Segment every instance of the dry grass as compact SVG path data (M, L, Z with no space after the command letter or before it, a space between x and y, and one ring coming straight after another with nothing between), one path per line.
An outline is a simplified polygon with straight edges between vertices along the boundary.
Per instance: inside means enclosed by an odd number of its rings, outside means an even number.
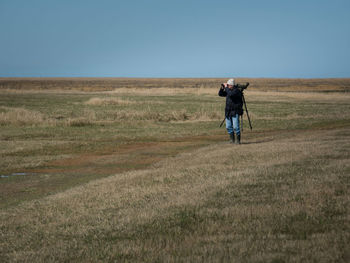
M200 109L193 113L189 113L186 109L163 112L156 112L150 108L146 108L142 111L132 110L124 110L118 111L113 114L113 120L129 120L127 121L135 120L152 121L163 122L181 122L185 121L187 122L198 121L219 120L222 116L221 112L217 111L211 111L208 109Z
M2 107L0 108L6 111L4 112L0 112L0 126L9 125L16 125L20 126L29 125L33 125L40 124L47 121L42 113L22 108L16 108Z
M70 260L79 261L147 261L230 262L235 261L264 262L279 261L298 262L302 261L333 262L345 262L349 255L345 253L349 248L348 174L349 166L346 155L330 163L323 156L338 156L340 151L349 150L349 139L340 134L350 135L350 130L343 130L302 134L286 139L241 145L239 149L225 144L215 145L162 161L152 169L115 175L44 199L26 203L1 213L0 228L2 232L1 254L4 260L45 262Z
M249 98L251 100L267 101L282 102L299 102L303 101L316 102L324 102L336 104L341 103L348 103L350 100L350 93L340 92L325 93L319 92L281 92L267 91L263 92L246 90L245 93Z
M185 109L179 110L169 110L162 112L157 111L152 108L152 104L161 104L161 102L147 102L138 106L138 109L125 109L120 110L106 111L104 115L99 118L97 117L97 113L94 109L85 110L80 117L71 117L65 118L61 116L54 118L42 113L22 108L13 108L7 107L5 112L0 112L0 126L7 126L11 125L18 126L26 126L30 125L37 126L46 126L57 127L61 126L74 127L78 127L92 125L101 125L110 123L116 121L133 121L137 120L142 121L155 121L159 122L182 121L202 121L219 120L221 117L221 112L213 109L213 107L205 108L202 107L192 114ZM97 98L93 98L88 100L85 104L94 106L109 105L122 105L122 106L135 104L135 101L123 100L116 98L105 99Z
M84 104L91 105L128 105L136 104L136 102L134 101L129 100L125 100L118 98L103 98L93 97L95 98L91 98Z
M1 107L7 111L0 113L0 126L6 126L10 125L17 126L54 126L52 127L61 126L81 126L92 125L96 119L95 113L91 111L87 111L86 117L68 118L62 121L59 121L53 118L51 118L44 114L36 111L20 108Z
M170 89L165 87L153 88L135 88L131 87L129 88L118 88L111 91L106 92L106 93L111 94L134 94L146 96L167 96L178 95L182 94L185 95L189 94L200 95L213 95L218 93L217 87L211 88L207 87L207 88L202 87L194 88L178 88Z

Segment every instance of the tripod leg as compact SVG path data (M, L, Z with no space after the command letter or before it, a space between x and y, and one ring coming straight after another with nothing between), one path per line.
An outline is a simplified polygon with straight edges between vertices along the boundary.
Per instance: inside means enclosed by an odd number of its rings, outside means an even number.
M226 116L222 122L221 121L220 128L221 128L226 119Z
M249 124L251 131L252 129L252 127L248 111L245 100L244 95L245 94L242 94L242 98L245 108L245 110L247 114Z

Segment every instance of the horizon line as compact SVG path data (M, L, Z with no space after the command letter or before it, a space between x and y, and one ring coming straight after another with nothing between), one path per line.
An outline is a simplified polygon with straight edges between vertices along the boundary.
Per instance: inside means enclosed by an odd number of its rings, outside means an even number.
M133 77L111 76L0 76L0 79L55 79L53 78L60 79L115 79L224 79L228 78L241 79L350 79L350 77L249 77L245 76L241 77L241 76L234 77L230 76L222 77Z

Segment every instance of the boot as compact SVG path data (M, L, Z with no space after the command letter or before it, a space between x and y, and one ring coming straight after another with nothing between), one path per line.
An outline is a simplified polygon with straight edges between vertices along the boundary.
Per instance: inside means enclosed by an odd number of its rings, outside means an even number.
M230 138L230 143L235 143L235 138L234 133L231 133L229 134Z
M235 143L237 144L241 144L240 139L241 139L241 135L239 133L237 136L237 139Z

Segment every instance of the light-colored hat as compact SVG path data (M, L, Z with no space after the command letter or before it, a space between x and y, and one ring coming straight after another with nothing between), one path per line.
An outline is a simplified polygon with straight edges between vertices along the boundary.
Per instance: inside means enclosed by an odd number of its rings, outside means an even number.
M230 79L227 81L227 85L231 85L234 86L234 79Z

